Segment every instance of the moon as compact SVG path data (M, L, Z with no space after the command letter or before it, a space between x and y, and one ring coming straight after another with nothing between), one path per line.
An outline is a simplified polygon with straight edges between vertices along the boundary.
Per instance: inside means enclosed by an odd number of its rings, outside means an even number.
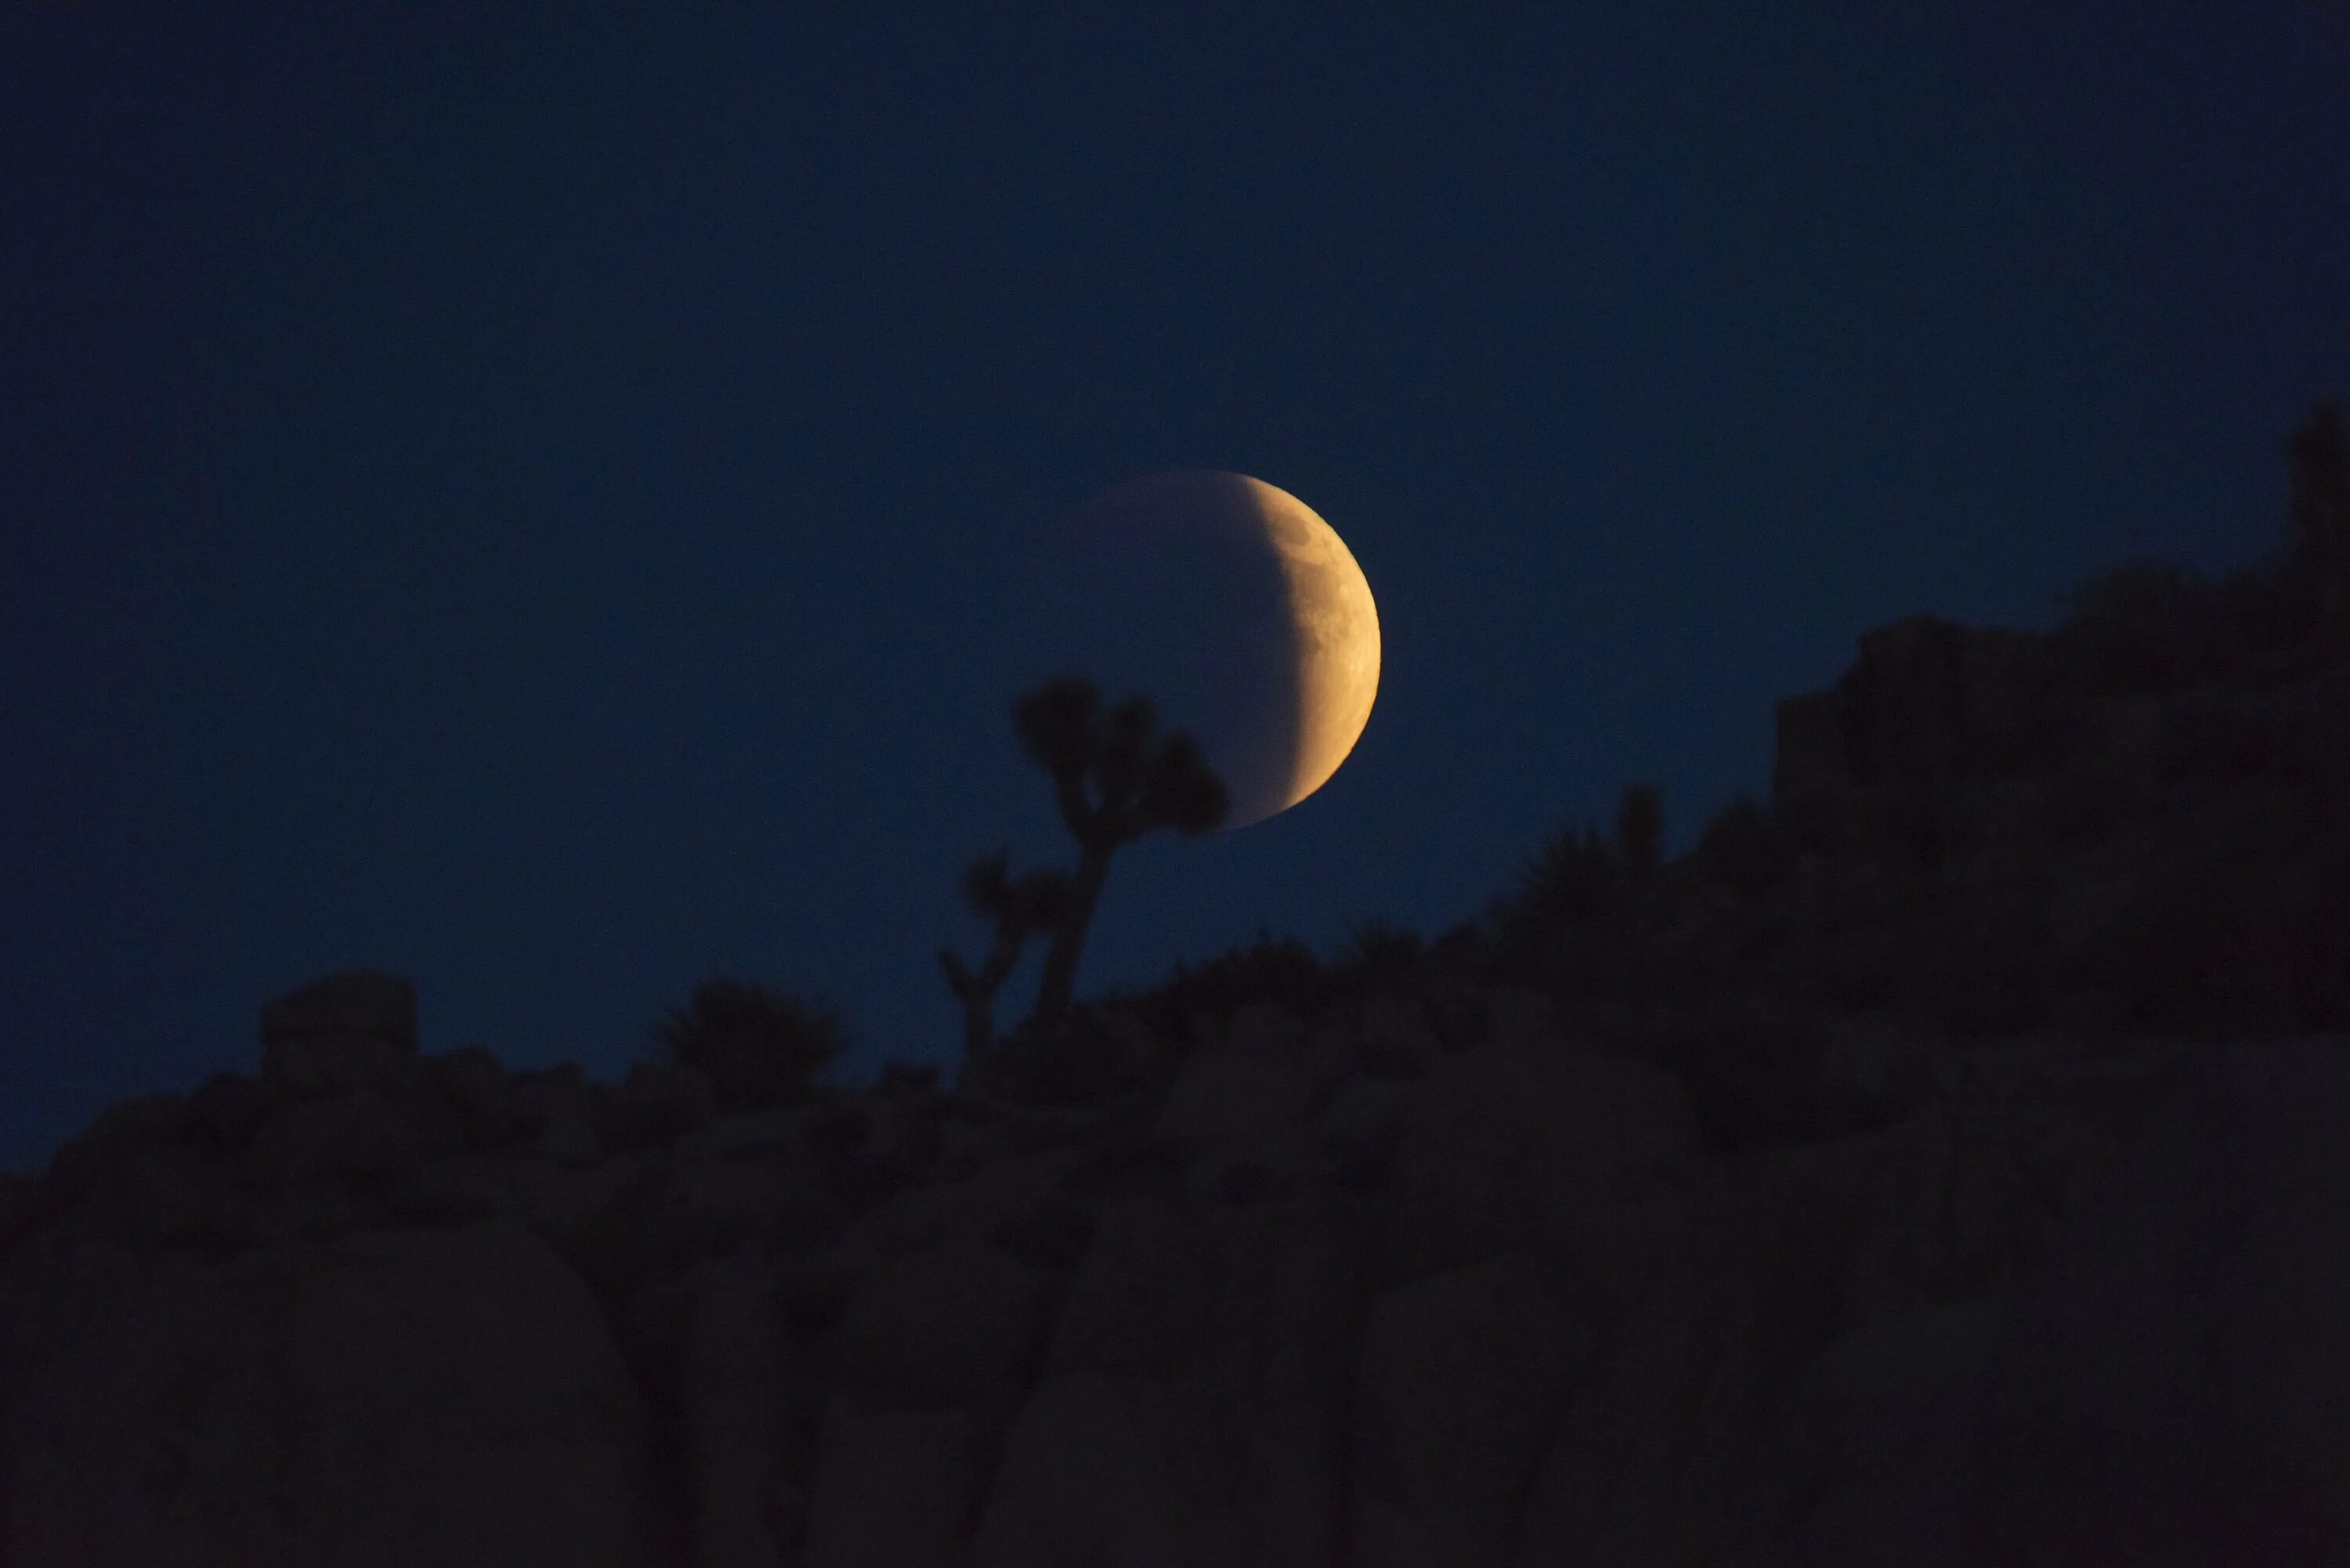
M1044 552L1041 596L1028 610L1051 673L1081 673L1097 681L1107 702L1139 692L1152 699L1163 727L1191 732L1232 795L1223 832L1265 821L1315 794L1344 763L1364 731L1377 695L1382 651L1375 600L1358 564L1335 529L1294 494L1245 474L1216 470L1180 470L1145 474L1097 493L1069 515Z

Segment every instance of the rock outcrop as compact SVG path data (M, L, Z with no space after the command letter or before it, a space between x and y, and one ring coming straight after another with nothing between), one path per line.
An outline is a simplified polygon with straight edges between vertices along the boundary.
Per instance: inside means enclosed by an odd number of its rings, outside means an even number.
M912 1073L756 1109L723 1109L698 1068L670 1059L599 1085L575 1066L511 1073L482 1047L419 1054L412 988L382 973L326 977L264 1010L257 1069L109 1106L34 1179L0 1182L0 1566L609 1563L614 1568L1536 1568L1564 1563L1718 1568L2350 1563L2350 1033L2321 1027L2350 864L2271 836L2326 832L2327 751L2291 737L2340 692L2303 671L2135 696L2075 680L2058 643L1918 618L1872 635L1837 691L1783 704L1773 832L1794 840L1783 870L1725 886L1700 854L1661 870L1607 944L1565 931L1510 973L1467 928L1378 978L1155 1012L1132 1001L967 1070L953 1091ZM2199 842L2256 942L2180 951L2215 972L2178 1030L2130 1021L2167 995L2131 967L2165 949L2147 866Z
M1319 1067L1304 1042L1343 1035L1262 1006L1133 1100L1058 1111L1034 1151L941 1138L883 1195L849 1177L837 1103L716 1116L675 1081L634 1112L566 1073L488 1078L477 1055L365 1071L299 1090L265 1077L241 1147L187 1096L127 1101L69 1145L14 1223L0 1278L6 1378L0 1386L0 1563L26 1564L269 1563L965 1565L1766 1563L2074 1562L2146 1516L2230 1561L2293 1561L2350 1542L2334 1477L2350 1472L2350 1349L2332 1306L2350 1278L2335 1220L2350 1191L2330 1135L2350 1111L2350 1041L2094 1049L2056 1037L1898 1050L1916 1084L1879 1125L1814 1141L1710 1155L1677 1078L1520 989L1493 988L1427 1036L1419 1076L1370 1072L1404 999L1346 1013L1358 1037ZM976 1134L1018 1109L940 1095L940 1117ZM863 1154L918 1123L901 1109L853 1119ZM587 1158L545 1137L569 1120L598 1141Z

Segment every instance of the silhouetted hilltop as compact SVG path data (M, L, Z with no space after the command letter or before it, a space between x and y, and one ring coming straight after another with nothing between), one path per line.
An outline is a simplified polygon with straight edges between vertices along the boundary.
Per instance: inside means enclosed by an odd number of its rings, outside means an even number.
M993 969L959 961L974 1043L958 1078L898 1062L870 1086L827 1083L845 1035L828 1009L735 980L699 987L621 1085L506 1068L482 1046L420 1054L411 984L380 972L322 977L262 1010L257 1069L111 1106L35 1179L0 1182L0 1563L850 1564L988 1568L1077 1563L1492 1568L1555 1563L1773 1564L2161 1561L2199 1564L2349 1561L2350 1360L2339 1303L2349 1283L2350 696L2339 421L2297 434L2294 541L2279 566L2216 583L2139 563L2086 587L2051 632L1979 629L1921 615L1869 632L1835 687L1782 702L1770 797L1734 801L1678 860L1658 856L1661 797L1632 784L1612 832L1565 827L1478 916L1432 938L1370 919L1331 956L1272 934L1153 986L1058 1004L993 1040ZM976 884L1012 950L1065 907L999 867Z

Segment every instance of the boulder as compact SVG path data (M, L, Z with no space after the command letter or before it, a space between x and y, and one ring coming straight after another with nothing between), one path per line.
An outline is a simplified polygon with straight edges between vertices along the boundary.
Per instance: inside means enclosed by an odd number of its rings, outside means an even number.
M1597 1345L1593 1323L1578 1317L1528 1254L1519 1251L1411 1281L1374 1297L1363 1333L1355 1397L1351 1560L1363 1568L1506 1568L1523 1499L1552 1431Z
M1821 1283L1835 1281L1835 1260L1812 1257L1802 1229L1790 1224L1790 1184L1767 1173L1714 1173L1693 1192L1658 1195L1639 1209L1634 1222L1649 1245L1605 1293L1615 1306L1589 1330L1602 1345L1549 1434L1527 1488L1512 1557L1513 1568L1575 1561L1650 1568L1707 1561L1775 1396L1819 1337L1806 1329Z
M1070 1295L1079 1323L1056 1339L1048 1368L1021 1406L1003 1443L970 1562L981 1568L1084 1568L1087 1563L1214 1564L1221 1568L1335 1568L1344 1501L1344 1411L1370 1231L1355 1205L1320 1194L1212 1220L1176 1246L1202 1272L1201 1291L1175 1315L1204 1318L1210 1334L1195 1341L1146 1296L1115 1287L1149 1267L1146 1253L1181 1224L1176 1212L1147 1201L1114 1206L1110 1261Z
M1045 1286L1039 1273L982 1239L959 1240L883 1262L861 1281L847 1303L839 1340L837 1391L858 1397L868 1410L927 1410L979 1403L1020 1380L1045 1327Z
M821 1409L820 1371L790 1336L776 1303L774 1275L766 1271L707 1266L690 1272L685 1286L681 1402L687 1438L695 1568L772 1568L781 1554L797 1551L799 1539L771 1506L778 1485L808 1476L807 1457L796 1452L800 1410L813 1403Z
M1172 1373L1205 1348L1217 1299L1218 1252L1213 1226L1184 1203L1152 1198L1125 1198L1107 1200L1098 1208L1093 1244L1078 1266L1055 1328L1046 1366L1051 1372L1097 1371L1132 1375Z
M1211 1140L1248 1137L1307 1120L1332 1086L1333 1075L1317 1070L1304 1058L1301 1036L1272 1041L1261 1034L1191 1053L1181 1061L1172 1084L1159 1104L1155 1123L1161 1135L1177 1139Z
M988 1240L1030 1268L1047 1272L1057 1272L1074 1268L1092 1247L1096 1227L1093 1214L1085 1208L1056 1196L1049 1196L990 1228Z
M11 1397L0 1417L0 1558L18 1568L98 1568L234 1563L339 1564L646 1564L639 1407L597 1305L577 1276L523 1230L494 1223L460 1231L379 1232L323 1251L278 1248L215 1266L156 1261L128 1272L99 1263L58 1272L17 1301L6 1347Z
M790 1560L807 1568L960 1568L968 1520L979 1506L986 1479L980 1466L980 1414L968 1408L872 1410L852 1397L840 1397L828 1407L801 1556Z
M479 1149L500 1149L522 1139L526 1132L515 1084L494 1055L483 1045L464 1045L453 1051L423 1058L428 1079L456 1113L469 1147Z
M1446 1052L1426 1005L1416 998L1398 993L1383 993L1366 998L1357 1010L1354 1032L1357 1064L1363 1072L1380 1078L1416 1078L1427 1075Z
M1767 1469L1747 1497L1737 1549L1741 1561L1769 1562L1782 1568L1861 1568L1887 1563L1927 1568L1960 1568L1974 1438L1983 1385L2005 1303L1997 1295L1974 1298L1874 1324L1845 1338L1814 1359L1784 1398L1762 1449Z
M134 1096L105 1107L88 1127L68 1138L52 1157L43 1178L63 1195L75 1198L102 1184L109 1173L155 1151L178 1147L190 1122L190 1096L177 1092Z
M2058 664L2045 634L2029 630L1970 627L1928 614L1908 617L1862 634L1856 661L1837 682L1845 763L1856 783L1870 785L1913 774L1939 778L2005 776L2053 763L2076 737Z
M566 1060L546 1068L515 1072L508 1075L514 1113L526 1135L536 1136L550 1120L568 1109L577 1109L593 1123L587 1107L590 1085L584 1069L577 1062Z
M1446 1058L1414 1096L1401 1136L1381 1250L1379 1282L1388 1285L1462 1266L1528 1244L1558 1253L1594 1282L1623 1276L1630 1254L1646 1244L1627 1218L1643 1199L1691 1184L1700 1163L1698 1137L1687 1104L1670 1076L1646 1064L1598 1050L1535 1048L1472 1052Z
M2018 1285L1987 1375L1969 1529L1969 1563L2161 1563L2186 1568L2246 1563L2312 1564L2350 1562L2350 1327L2342 1305L2350 1293L2350 1164L2341 1157L2342 1128L2350 1125L2350 1041L2335 1036L2235 1046L2190 1064L2176 1093L2065 1218L2043 1266Z
M583 1097L567 1101L552 1111L530 1145L534 1155L566 1167L577 1168L594 1165L605 1157L604 1144L595 1130L589 1109Z
M632 1063L613 1106L616 1140L625 1147L668 1142L706 1125L716 1116L715 1092L707 1075L691 1064L663 1060L641 1060Z
M1775 704L1775 744L1772 789L1775 800L1848 789L1853 782L1846 762L1842 725L1842 705L1838 692L1827 691L1783 699Z
M186 1134L197 1147L213 1158L226 1158L240 1153L250 1143L276 1107L279 1096L259 1079L247 1074L228 1072L210 1075L189 1098Z
M629 1157L635 1177L621 1187L598 1179L591 1194L606 1199L593 1217L584 1215L573 1252L598 1281L631 1279L650 1272L681 1271L697 1258L723 1256L747 1245L774 1256L799 1252L837 1237L842 1219L838 1203L823 1189L789 1168L752 1162L714 1162L678 1158L650 1163L640 1155ZM608 1165L582 1168L580 1181L599 1178Z
M1411 1089L1399 1082L1357 1076L1345 1081L1317 1115L1313 1127L1314 1137L1326 1147L1349 1147L1391 1142L1399 1137L1412 1096Z
M1562 1011L1556 999L1548 992L1523 985L1484 987L1478 995L1482 1007L1481 1040L1505 1049L1548 1048L1565 1044Z
M58 1195L52 1186L36 1179L8 1172L0 1172L0 1259L4 1257L57 1212L59 1206Z
M262 1080L298 1095L324 1095L357 1087L401 1085L419 1076L415 992L411 981L381 971L358 971L325 977L278 998L264 1008L260 1023Z
M464 1137L452 1112L437 1096L393 1094L361 1086L327 1096L292 1099L271 1116L233 1164L241 1183L254 1190L276 1194L296 1187L343 1181L388 1184L437 1158L462 1149Z
M1023 1406L1004 1443L967 1562L969 1568L1189 1568L1213 1563L1236 1568L1274 1568L1271 1561L1241 1542L1208 1539L1211 1521L1188 1503L1187 1491L1231 1490L1227 1476L1233 1459L1195 1400L1186 1402L1165 1386L1090 1371L1048 1376ZM1305 1558L1301 1568L1326 1568Z
M844 1310L838 1343L838 1369L826 1413L806 1551L809 1564L903 1564L907 1568L953 1568L984 1490L984 1457L1008 1419L1045 1325L1045 1291L1041 1276L983 1241L958 1241L883 1262L857 1286Z

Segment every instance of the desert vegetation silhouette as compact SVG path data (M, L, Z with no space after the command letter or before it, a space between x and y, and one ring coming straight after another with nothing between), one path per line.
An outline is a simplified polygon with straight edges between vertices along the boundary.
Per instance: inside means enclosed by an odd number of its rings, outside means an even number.
M1685 856L1666 859L1662 789L1651 782L1624 785L1611 836L1569 823L1535 848L1506 891L1434 943L1387 920L1362 921L1326 963L1301 941L1261 930L1253 943L1099 1000L1143 1027L1159 1052L1185 1050L1199 1020L1265 1001L1306 1019L1331 1002L1386 991L1439 994L1431 977L1528 986L1575 1003L1679 1009L1679 1033L1619 1042L1666 1059L1727 1121L1779 1127L1758 1083L1802 1077L1814 1012L1916 1007L1972 1030L2027 1027L2083 989L2107 994L2114 1028L2208 1033L2251 1028L2350 1026L2350 449L2338 404L2320 400L2281 444L2288 465L2283 548L2215 579L2160 560L2131 559L2074 587L2043 639L2048 678L1980 733L1967 732L1946 769L1901 772L1837 791L1740 793L1713 815ZM1117 850L1155 830L1203 834L1223 823L1229 798L1190 735L1163 732L1146 696L1107 706L1093 681L1065 674L1017 697L1011 712L1016 741L1047 778L1076 864L1014 875L1002 849L966 868L962 899L993 930L979 961L941 948L936 961L961 1009L967 1064L997 1051L996 1002L1032 937L1046 948L1034 1004L1014 1034L1062 1044L1055 1064L1024 1064L1004 1083L1025 1092L1056 1075L1071 1099L1122 1080L1100 1063L1100 1031L1076 1028L1075 986L1090 925ZM845 1044L830 1009L733 980L711 981L659 1032L665 1054L702 1067L729 1106L798 1096ZM2060 964L2033 886L1984 880L1964 791L1984 778L2029 785L2010 846L2053 866L2126 853L2133 869L2128 897L2087 943ZM2099 739L2101 704L2163 701L2158 743L2145 756ZM2340 722L2308 724L2270 700L2304 691ZM1817 929L1791 946L1793 908L1821 909Z

